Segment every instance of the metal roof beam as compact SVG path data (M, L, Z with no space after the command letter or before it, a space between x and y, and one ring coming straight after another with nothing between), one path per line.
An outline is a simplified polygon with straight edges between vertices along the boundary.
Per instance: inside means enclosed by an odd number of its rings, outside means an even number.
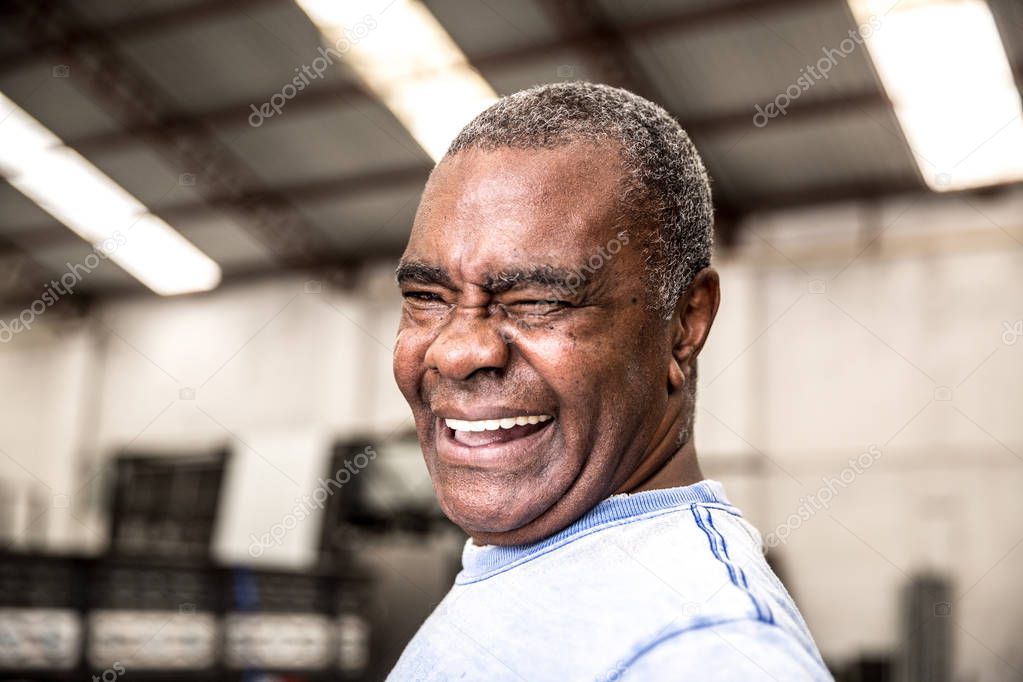
M66 41L65 58L75 64L76 82L85 86L94 98L127 127L152 126L154 131L148 138L170 163L184 174L190 174L197 190L205 197L216 197L218 205L229 208L239 215L241 224L253 234L279 262L301 262L315 257L326 239L308 225L286 198L267 188L255 195L245 188L261 186L258 176L221 143L209 125L195 117L177 117L175 126L161 128L162 122L174 116L175 108L170 98L137 69L121 58L110 40L81 43L72 39L81 21L70 5L53 2L33 2L22 0L20 6L27 25L46 40ZM149 207L155 214L166 217L158 207Z
M281 4L286 0L198 0L200 1L163 9L140 15L130 15L101 26L79 25L71 28L65 36L41 38L24 49L0 55L0 75L5 75L43 59L50 54L63 52L69 48L104 42L113 34L119 39L135 38L188 27L223 16L229 16L269 4Z
M129 16L98 27L79 25L64 39L44 38L33 43L29 47L0 56L0 74L4 74L38 61L49 53L62 51L68 47L106 41L110 34L122 40L188 27L220 16L227 16L266 5L282 4L290 0L201 0L179 7L173 7L138 16ZM636 22L617 28L624 37L649 38L666 33L702 29L717 23L727 23L750 17L752 12L791 11L811 6L832 5L836 0L733 0L727 3L683 11ZM469 61L490 65L495 60L526 60L550 55L566 47L586 48L593 36L580 32L558 40L540 43L489 56L481 55ZM546 3L557 4L564 0L541 0Z

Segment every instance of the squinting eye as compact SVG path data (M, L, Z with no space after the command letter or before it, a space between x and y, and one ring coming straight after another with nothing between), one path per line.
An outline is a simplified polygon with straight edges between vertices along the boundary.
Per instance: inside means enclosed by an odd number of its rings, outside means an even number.
M402 293L406 303L413 308L425 310L433 310L445 307L448 307L441 295L433 292L423 291L410 291Z
M410 300L426 302L443 302L439 295L431 292L423 292L411 291L403 293L403 297L407 300Z
M557 300L525 300L507 304L504 307L514 313L532 315L542 315L558 311L566 306L568 302Z

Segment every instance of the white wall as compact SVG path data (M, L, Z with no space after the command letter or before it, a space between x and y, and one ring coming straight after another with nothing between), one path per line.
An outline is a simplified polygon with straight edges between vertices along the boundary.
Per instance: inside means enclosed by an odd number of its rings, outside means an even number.
M25 335L0 348L0 384L3 388L0 404L0 531L7 542L14 541L29 547L49 541L59 544L74 535L76 522L71 512L71 493L76 484L75 469L87 406L85 382L90 378L91 338L79 325L68 325L55 330L38 328Z
M724 480L732 496L766 535L781 525L853 459L875 444L881 457L835 494L828 507L799 522L776 552L825 656L837 661L865 649L883 652L896 645L899 590L912 573L934 566L953 575L957 597L952 606L959 677L974 680L1014 680L1023 663L1015 644L1023 622L1023 502L1016 493L1023 485L1023 342L1005 343L1005 325L1023 319L1023 198L1018 194L982 200L952 198L843 206L761 216L748 223L744 244L721 260L724 305L701 362L697 442L706 473ZM391 433L412 428L405 405L392 383L389 364L398 303L385 268L370 274L357 293L312 286L302 277L280 278L188 298L112 301L81 321L42 316L38 327L0 347L0 481L0 532L59 549L97 549L103 526L99 470L119 450L206 449L229 443L243 489L228 491L234 500L218 542L223 556L240 556L239 535L282 515L324 467L327 443L346 435ZM296 564L307 562L315 533L298 534L268 560Z

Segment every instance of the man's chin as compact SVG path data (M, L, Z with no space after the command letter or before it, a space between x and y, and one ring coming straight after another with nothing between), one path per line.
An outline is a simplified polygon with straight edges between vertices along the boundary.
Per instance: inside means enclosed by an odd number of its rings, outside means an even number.
M541 539L544 536L537 523L560 497L555 496L553 500L525 500L522 496L510 495L502 501L482 503L476 500L452 499L446 496L440 496L440 506L447 517L480 544L521 544Z
M448 518L481 544L523 544L540 540L574 520L570 507L575 505L566 499L578 480L582 462L574 466L575 460L552 455L550 450L545 461L535 458L512 471L496 472L474 467L452 466L431 453L427 461L440 507Z

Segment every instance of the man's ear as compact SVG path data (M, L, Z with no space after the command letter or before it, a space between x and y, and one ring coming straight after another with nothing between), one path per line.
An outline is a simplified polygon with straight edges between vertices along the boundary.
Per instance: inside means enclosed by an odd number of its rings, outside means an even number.
M696 359L705 342L715 318L720 302L720 288L718 272L708 266L700 271L693 279L678 301L672 315L671 328L672 360L669 365L668 387L671 392L679 391L691 378Z

